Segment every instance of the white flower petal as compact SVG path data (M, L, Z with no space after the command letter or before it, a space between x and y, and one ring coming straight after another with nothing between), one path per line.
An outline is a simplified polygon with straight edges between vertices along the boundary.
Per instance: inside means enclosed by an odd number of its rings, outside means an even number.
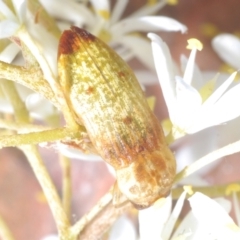
M95 17L87 7L82 4L79 4L74 1L70 0L69 1L61 0L50 0L52 1L46 0L40 0L41 4L45 7L49 14L58 19L67 20L65 21L73 22L75 25L82 26L85 24L88 26L93 26L95 23L96 18Z
M205 237L210 236L214 239L223 240L228 239L235 240L240 239L240 229L234 222L224 209L215 201L204 195L200 193L196 193L191 197L189 198L190 206L191 204L192 211L197 220L199 224L199 234L202 238L205 234ZM198 235L195 239L200 239ZM201 239L207 239L206 237Z
M220 198L215 198L214 201L215 201L224 208L225 211L229 214L232 208L232 206L231 201L226 199L222 197L218 197Z
M122 46L112 47L126 62L127 62L134 58L135 57L134 52L130 51L132 50L127 47L128 46L120 45ZM109 45L113 46L116 45L117 42L114 43L114 42Z
M73 148L70 147L64 144L59 143L59 150L63 155L67 157L81 160L86 161L102 161L102 159L99 155L91 154L86 154L77 149Z
M209 126L217 125L228 121L240 116L240 109L238 105L240 101L240 83L229 90L217 101L215 105L207 111L207 115L208 121ZM201 113L204 115L205 113L206 112Z
M24 22L25 22L26 17L27 5L27 1L25 0L12 0L12 2L14 6L15 12L17 13L19 20L19 22L23 23Z
M204 131L197 132L197 133L185 136L184 139L180 139L180 140L175 142L174 145L175 152L175 156L178 161L177 168L177 172L181 171L187 166L191 164L196 160L215 150L218 146L217 142L219 138L218 136L218 132L215 128L211 128ZM199 177L203 176L210 172L219 163L215 160L213 163L209 164L203 168L200 169L196 172L188 177L181 180L181 184L188 185L204 186L203 180L199 179Z
M26 106L29 111L30 111L31 116L38 119L44 119L49 117L57 113L57 111L55 107L47 100L40 95L36 93L33 93L28 96L26 100Z
M110 25L112 25L116 23L121 17L129 1L127 0L117 0L111 13Z
M198 91L189 85L185 83L181 77L176 76L176 98L177 100L175 113L176 115L176 119L172 120L173 124L177 127L179 127L183 130L187 132L189 127L193 124L195 124L194 120L196 115L199 111L201 106L202 100L202 99Z
M182 33L186 31L186 26L185 26L179 22L173 19L168 17L158 16L147 16L149 17L133 18L128 18L121 21L117 23L112 27L110 28L116 37L119 36L124 35L130 32L141 31L147 32L152 31L181 31Z
M141 61L147 66L152 69L154 69L154 63L151 48L149 41L141 37L127 35L113 41L116 43L117 43L121 44L130 49L131 52L135 54L133 55L138 58ZM141 51L139 50L140 48L141 50Z
M155 66L160 84L169 113L170 117L170 119L174 121L174 120L176 101L175 85L174 70L174 66L173 66L171 57L170 52L167 46L158 35L149 32L148 36L152 41L152 49L154 60Z
M108 240L137 240L137 234L132 222L125 216L123 215L115 222L111 229Z
M227 89L234 80L236 76L237 72L233 72L235 73L231 74L227 80L213 92L211 96L204 102L203 106L206 107L207 107L215 103L222 95Z
M143 16L152 15L157 12L166 5L166 1L159 1L159 2L153 5L149 5L147 4L130 15L129 18L137 18Z
M30 30L31 36L33 36L35 41L37 41L36 45L39 46L42 53L47 61L47 63L54 74L56 77L57 75L57 63L56 58L57 60L57 55L58 39L56 38L41 25L39 24L38 24L33 28ZM36 49L34 45L33 44L30 48L30 45L28 45L30 50L34 54L33 50L34 48ZM42 67L43 69L41 70L45 71L44 67ZM24 38L23 41L25 41ZM47 38L47 42L46 40Z
M184 185L189 185L199 186L203 187L201 186L206 186L210 185L198 174L198 170L196 173L191 175L187 177L182 179L179 183L179 184ZM185 166L186 168L186 165Z
M198 223L197 223L196 219L191 211L185 217L180 223L178 227L174 233L171 239L172 240L178 239L178 237L185 233L188 236L192 236L189 238L187 238L187 240L194 239L194 233L197 228ZM181 237L180 239L182 239Z
M182 109L195 109L199 107L201 105L202 101L201 95L199 94L197 90L190 85L185 82L181 77L177 76L175 77L176 81L176 95L178 103L178 105L182 105L181 108Z
M5 16L6 19L11 20L15 22L17 22L17 18L16 17L13 13L3 1L0 1L0 12L1 12L3 16Z
M184 77L183 75L184 82L185 82L190 85L192 82L194 70L195 60L196 55L197 51L197 49L192 49L187 63L186 68L184 72Z
M20 96L23 102L24 100L24 103L29 95L34 93L32 90L20 84L16 83L15 84L15 85L17 89L18 93Z
M5 99L1 97L0 98L0 112L5 113L13 113L13 108L11 104Z
M16 32L20 26L19 23L18 23L14 21L8 20L4 20L0 22L0 39L7 38L13 36Z
M146 86L148 85L152 85L158 83L158 79L156 75L152 72L143 70L138 70L134 72L137 78L140 83Z
M235 214L237 221L239 227L240 225L240 213L239 202L238 197L236 192L233 192L233 205L235 213Z
M171 240L190 240L189 237L190 235L191 237L192 233L189 229L189 231L186 231L182 233L179 233L178 236L171 238Z
M109 12L110 12L110 4L109 6L110 1L108 0L90 0L90 1L94 8L97 14L101 13L102 11Z
M162 235L162 239L169 239L171 235L174 228L174 226L181 212L187 192L185 191L183 191L183 192L178 199L176 204L168 220L165 225L165 227L162 232L161 237Z
M194 64L193 69L192 84L196 89L200 89L204 83L203 81L203 77L202 73L196 64ZM188 63L188 59L185 55L181 55L180 60L181 64L181 68L182 72L185 72L186 67Z
M116 179L116 172L114 168L110 165L107 163L106 164L108 170L115 179Z
M12 43L10 43L0 54L0 61L6 62L7 63L11 63L16 56L20 50L20 49L16 44Z
M59 237L56 235L49 235L45 237L40 240L59 240Z
M240 67L240 42L239 38L231 34L221 34L217 36L212 40L212 44L213 48L217 53L223 61L224 61L236 69L239 69Z
M150 240L148 239L155 240L159 240L161 235L161 233L170 214L172 201L171 197L167 197L165 200L164 204L161 206L156 206L157 204L150 207L148 209L140 210L138 215L139 225L140 239L143 240ZM162 202L163 199L158 200Z

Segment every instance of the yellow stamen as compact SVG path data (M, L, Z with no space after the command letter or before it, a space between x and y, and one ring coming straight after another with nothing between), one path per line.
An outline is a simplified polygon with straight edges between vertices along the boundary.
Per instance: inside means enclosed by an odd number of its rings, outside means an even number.
M103 19L108 20L109 20L110 16L110 15L109 11L105 10L100 10L98 11L99 17L100 15Z
M236 31L233 33L236 37L240 38L240 31Z
M230 74L230 75L236 71L236 69L235 69L229 65L227 64L222 64L222 66L220 68L220 72L224 72ZM237 74L234 80L236 82L238 82L240 79L240 75L238 71Z
M203 45L198 39L192 38L187 41L188 43L188 44L186 48L192 50L192 49L196 49L200 51L203 49Z
M227 187L225 192L226 196L228 196L232 194L234 192L239 192L240 190L240 184L234 183L232 184L231 184Z
M218 73L215 77L214 75L214 78L207 82L199 91L200 95L201 95L203 103L213 92L215 87L216 81L219 75Z
M43 203L47 203L47 201L46 197L43 192L44 191L38 191L35 195L36 198L38 202Z
M184 191L185 191L190 195L192 195L194 193L192 189L192 186L190 185L186 186L183 186Z
M178 0L167 0L167 4L172 5L177 5L178 4Z
M156 4L157 2L157 0L147 0L147 5L152 6Z
M107 30L103 29L99 32L98 36L101 40L107 43L109 43L111 41L112 37L112 35Z
M156 97L154 96L150 96L152 97L148 97L147 100L149 106L152 111L153 111L156 103Z
M173 125L172 124L172 123L169 118L165 119L161 122L162 128L163 126L164 131L169 132L171 131Z
M234 223L231 223L227 224L227 227L231 229L231 230L235 232L239 232L240 230L240 228Z
M162 207L166 202L166 198L161 198L156 201L155 202L153 205L154 208L157 209Z
M210 23L204 23L201 27L201 32L202 32L204 36L206 36L210 38L212 38L218 34L219 34L219 30L218 29L214 24Z

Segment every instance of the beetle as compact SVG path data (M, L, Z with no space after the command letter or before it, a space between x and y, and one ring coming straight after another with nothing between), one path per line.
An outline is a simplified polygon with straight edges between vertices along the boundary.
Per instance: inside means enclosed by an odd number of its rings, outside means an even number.
M84 125L91 140L94 146L102 158L116 170L116 178L117 178L113 200L114 204L117 205L118 199L118 190L139 209L148 207L160 198L168 195L172 185L176 170L176 165L174 156L167 145L161 125L149 107L143 92L132 70L117 53L102 41L85 30L74 26L72 26L70 30L66 30L62 33L59 44L58 53L58 64L59 80L70 108L73 110L77 122Z

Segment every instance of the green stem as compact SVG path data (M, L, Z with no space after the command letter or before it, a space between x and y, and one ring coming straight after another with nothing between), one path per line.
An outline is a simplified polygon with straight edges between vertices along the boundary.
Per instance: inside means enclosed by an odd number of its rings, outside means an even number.
M112 199L112 191L111 189L108 193L103 196L97 204L93 207L89 213L84 215L72 228L72 233L76 234L77 235L87 226L89 222L93 221L93 219L97 217L99 214L101 212L110 205L111 205Z
M82 134L86 132L81 127L77 132L71 130L67 128L59 128L57 129L46 130L44 131L38 132L34 132L23 134L9 135L1 136L0 139L0 147L15 147L23 145L32 144L38 144L44 142L53 142L58 140L75 139L77 138L79 141L82 137Z
M68 240L72 239L69 234L70 224L66 215L63 209L61 201L58 195L54 185L44 165L37 149L36 146L32 145L25 145L27 146L22 146L21 148L25 154L41 186L49 204L53 215L60 235L64 240Z
M22 131L26 132L33 131L40 131L49 130L49 127L45 127L41 125L37 125L24 123L19 123L13 122L9 120L0 119L0 128L2 128L10 130Z
M61 167L62 167L63 181L62 186L63 184L62 191L62 196L63 194L62 201L63 207L68 218L69 219L70 219L71 209L71 171L71 164L70 160L66 157L62 155L60 155Z
M79 238L77 239L86 240L94 240L99 238L99 236L102 236L116 220L122 213L132 208L132 205L129 203L117 208L112 205L112 189L110 189L110 191L102 197L96 205L92 208L90 212L86 214L73 226L72 225L71 231L72 235L78 236Z
M3 80L0 82L1 84L1 86L8 99L11 103L13 107L15 115L16 121L20 123L29 121L28 112L24 103L21 99L17 91L14 83L7 80Z
M35 56L37 61L38 62L43 73L44 80L45 78L48 83L49 83L50 87L57 99L58 104L60 104L60 109L62 110L66 123L70 128L77 129L78 125L74 119L74 114L72 110L69 106L63 92L61 87L58 81L57 82L57 77L53 72L41 49L38 46L32 37L30 36L25 27L23 27L18 30L17 35L20 39L22 41L27 45L33 56Z
M41 93L44 97L52 102L57 108L61 109L61 107L57 100L56 101L55 96L50 86L47 81L43 78L43 74L40 68L38 67L33 67L27 68L10 64L0 61L0 78L2 78L10 80L20 84L36 92Z

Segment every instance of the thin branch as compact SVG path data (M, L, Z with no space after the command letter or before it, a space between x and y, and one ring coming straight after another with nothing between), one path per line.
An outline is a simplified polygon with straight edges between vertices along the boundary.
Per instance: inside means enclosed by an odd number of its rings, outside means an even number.
M18 123L8 120L0 119L0 128L4 128L5 129L18 131L23 132L27 132L35 131L41 132L39 131L49 130L49 127L44 126L40 125L37 125L25 123Z
M46 197L53 215L60 235L63 239L70 239L69 234L70 224L66 215L63 209L61 201L58 195L55 187L44 165L37 149L34 145L29 145L25 146L22 146L21 148L25 154L41 186Z
M91 211L84 216L72 227L71 231L74 235L79 236L79 239L84 240L93 240L97 239L104 234L118 217L124 212L132 208L132 205L129 203L117 208L112 205L112 189L110 189L110 191L102 197L98 203L91 209Z
M46 82L48 82L52 91L53 91L55 97L56 97L58 104L60 104L60 109L62 110L66 123L69 127L77 129L78 125L74 119L74 114L72 110L69 106L59 83L58 84L57 77L53 72L49 64L42 51L43 50L38 47L38 45L31 36L30 36L25 27L23 27L18 30L17 35L20 39L22 41L26 44L31 52L36 58L37 62L38 62L43 73L43 76Z
M16 119L16 121L20 123L25 122L26 122L29 120L29 116L28 112L24 103L20 97L18 93L15 85L13 82L6 80L2 80L1 82L1 86L9 101L10 101L15 113L14 115Z
M63 179L62 186L63 184L62 191L62 196L63 194L62 201L63 207L68 218L70 221L71 207L71 195L72 191L71 186L71 164L70 159L62 155L60 155L61 166L62 170Z
M27 68L20 66L18 66L0 61L0 78L2 78L10 80L20 84L34 91L39 93L49 100L59 109L61 109L60 105L56 99L54 94L50 86L47 81L43 78L43 74L40 68L36 67Z
M0 147L8 147L12 146L13 147L30 144L37 144L45 142L52 142L60 140L73 139L78 139L78 140L82 139L82 134L86 133L85 132L82 127L77 132L67 128L58 128L56 129L52 129L39 132L34 132L23 134L9 135L1 136L0 139Z

